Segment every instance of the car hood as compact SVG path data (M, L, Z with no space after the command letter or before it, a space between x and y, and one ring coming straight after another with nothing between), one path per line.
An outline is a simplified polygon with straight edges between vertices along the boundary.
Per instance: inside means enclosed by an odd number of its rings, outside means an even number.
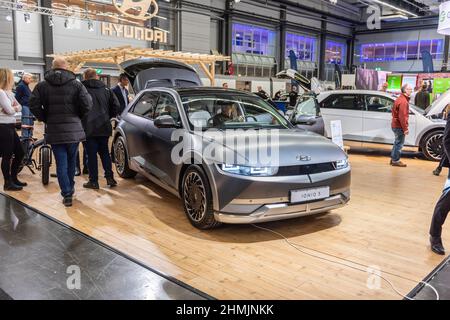
M444 110L447 104L450 104L450 90L447 90L446 92L441 95L438 99L433 102L431 106L428 107L425 111L425 115L428 116L433 116L441 114Z
M203 136L203 153L205 158L216 163L222 163L252 166L284 166L303 165L332 162L348 158L344 151L328 139L314 133L298 129L283 129L281 130L244 130L235 131L231 130L219 131L211 135L208 133ZM267 162L269 157L271 162ZM215 153L210 151L214 149Z

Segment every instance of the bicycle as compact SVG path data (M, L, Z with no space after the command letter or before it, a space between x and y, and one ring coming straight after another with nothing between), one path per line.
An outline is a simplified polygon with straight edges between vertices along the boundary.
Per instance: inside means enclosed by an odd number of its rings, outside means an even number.
M21 165L19 168L19 172L21 172L25 166L28 168L32 174L37 173L34 171L41 171L41 177L43 185L47 185L49 182L50 172L50 168L52 164L51 147L46 141L46 135L41 139L37 140L33 135L34 127L29 125L22 125L21 128L23 130L30 130L30 137L22 137L20 138L25 154ZM37 148L39 152L38 163L33 157L34 153ZM23 117L26 118L33 118L31 117Z

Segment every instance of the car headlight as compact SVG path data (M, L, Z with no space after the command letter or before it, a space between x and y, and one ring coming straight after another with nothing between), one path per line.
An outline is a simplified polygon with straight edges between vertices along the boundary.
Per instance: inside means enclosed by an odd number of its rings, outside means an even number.
M336 168L337 170L347 168L348 166L348 159L343 159L345 160L340 160L336 161Z
M271 176L276 175L278 171L278 167L254 167L235 165L221 164L217 164L218 168L222 171L227 173L240 175L251 176Z

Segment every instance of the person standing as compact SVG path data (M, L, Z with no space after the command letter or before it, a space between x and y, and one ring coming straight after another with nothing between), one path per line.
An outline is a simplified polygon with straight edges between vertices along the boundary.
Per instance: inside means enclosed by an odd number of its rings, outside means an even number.
M424 83L421 88L421 89L415 96L414 103L415 105L423 110L424 110L429 107L430 103L430 95L427 89L427 85Z
M32 138L32 132L31 128L34 126L33 116L30 111L29 106L29 100L31 95L31 91L29 85L32 80L32 75L28 73L24 73L22 79L19 83L16 88L15 98L22 107L22 117L21 122L23 126L21 133L22 138ZM28 125L28 128L24 127Z
M383 92L387 93L388 87L389 86L387 82L384 82L381 87L380 90L382 92Z
M129 103L129 92L127 88L129 84L129 81L126 75L127 74L122 73L119 77L119 83L112 90L116 96L120 104L119 115L123 112L128 105Z
M446 155L444 148L443 147L444 153L443 151L442 157L436 169L434 170L433 171L433 175L438 176L439 176L441 172L443 167L445 167L450 168L450 163ZM449 113L450 109L450 103L444 108L442 119L444 120L448 120ZM444 142L443 140L442 143Z
M292 86L291 92L289 94L289 106L291 107L295 107L297 102L298 95L297 91L297 87L296 86Z
M82 125L81 120L90 110L92 106L92 99L84 86L76 78L74 73L68 70L68 62L64 59L59 57L54 59L51 70L45 73L45 80L37 84L31 95L30 102L30 106L31 112L35 115L38 120L43 121L46 125L45 133L47 142L51 145L56 162L57 176L63 199L63 204L68 207L72 205L72 199L74 192L75 181L74 181L77 152L78 150L79 142L85 140L85 133Z
M17 177L20 165L24 156L24 152L18 136L15 129L15 113L21 111L21 106L15 98L12 92L14 81L13 72L9 69L2 68L0 71L0 157L2 158L1 169L4 179L4 191L18 191L27 185L26 183L19 181Z
M112 134L112 130L111 119L117 116L120 106L118 99L112 91L106 88L105 84L99 80L95 69L90 69L85 70L83 83L93 100L93 106L91 110L82 120L83 125L86 135L86 148L88 160L87 161L89 169L89 181L83 185L84 188L99 189L98 178L98 169L97 154L100 156L107 183L110 187L116 186L117 182L113 179L112 162L108 148L108 142L109 138Z
M263 99L265 100L269 99L269 97L265 91L263 90L262 86L257 86L257 92L255 94L259 96Z
M448 176L441 196L436 204L432 218L429 234L430 234L430 242L431 250L436 253L440 255L445 255L445 250L442 243L441 232L442 234L442 227L450 210L450 169L448 175ZM445 128L443 138L444 156L443 154L444 161L448 163L448 159L450 159L450 117L447 117L446 127Z
M412 92L412 87L407 84L401 87L402 94L397 98L392 109L392 118L391 127L395 135L395 139L391 154L391 158L390 165L398 167L406 167L406 164L400 161L401 153L405 140L405 136L409 134L409 102L410 96Z
M229 88L228 83L227 84L226 82L222 84L222 86L224 89L228 89Z

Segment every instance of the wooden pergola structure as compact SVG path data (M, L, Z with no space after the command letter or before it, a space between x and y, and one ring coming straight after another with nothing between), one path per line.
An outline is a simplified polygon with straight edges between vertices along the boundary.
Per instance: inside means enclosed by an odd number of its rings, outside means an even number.
M175 60L192 65L199 65L211 82L211 86L215 84L215 62L220 61L231 61L229 56L192 53L186 52L176 52L169 50L164 50L148 48L138 48L130 46L122 46L120 47L79 51L48 55L48 57L63 57L68 61L70 70L77 72L87 63L101 63L114 64L118 65L124 61L140 58L159 58Z

